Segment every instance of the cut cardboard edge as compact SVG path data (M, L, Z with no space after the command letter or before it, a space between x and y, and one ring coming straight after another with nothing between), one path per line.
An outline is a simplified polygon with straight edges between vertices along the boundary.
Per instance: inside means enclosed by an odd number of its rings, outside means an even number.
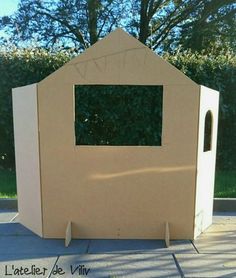
M72 225L71 221L69 221L66 228L65 237L65 247L68 247L71 241L72 237Z
M169 226L169 222L165 222L165 242L167 249L170 245L170 233Z

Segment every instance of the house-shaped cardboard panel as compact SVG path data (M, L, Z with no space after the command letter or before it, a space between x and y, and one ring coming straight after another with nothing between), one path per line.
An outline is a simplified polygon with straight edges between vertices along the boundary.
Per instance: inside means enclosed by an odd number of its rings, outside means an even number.
M165 235L165 222L169 223L171 239L193 239L211 224L213 197L219 93L197 84L138 41L121 30L118 29L94 45L39 83L13 90L14 132L15 138L18 202L21 222L36 233L47 238L64 238L68 221L72 223L72 238L113 238L162 239ZM74 114L74 85L98 85L163 85L163 93L162 146L79 146L75 145ZM204 152L205 118L209 110L212 116L210 149Z

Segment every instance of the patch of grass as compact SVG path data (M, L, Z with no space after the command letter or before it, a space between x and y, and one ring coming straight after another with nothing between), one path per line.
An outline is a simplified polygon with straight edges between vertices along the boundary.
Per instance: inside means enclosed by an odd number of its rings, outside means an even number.
M236 198L236 171L218 171L216 172L215 183L215 192L214 197L221 198Z
M0 198L15 198L16 196L16 176L15 171L6 170L4 169L0 169Z

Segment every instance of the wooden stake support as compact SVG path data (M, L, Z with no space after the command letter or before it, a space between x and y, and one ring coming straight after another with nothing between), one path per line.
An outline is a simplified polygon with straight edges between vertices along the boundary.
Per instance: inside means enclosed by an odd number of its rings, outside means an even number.
M71 221L69 221L66 228L65 237L65 247L68 247L71 241L72 237L72 236Z
M166 247L168 248L170 245L170 237L169 224L167 221L165 224L165 239Z

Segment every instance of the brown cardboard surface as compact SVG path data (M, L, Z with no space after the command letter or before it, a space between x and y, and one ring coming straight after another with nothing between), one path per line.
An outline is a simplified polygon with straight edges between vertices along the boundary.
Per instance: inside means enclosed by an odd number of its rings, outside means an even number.
M14 125L15 156L16 160L17 189L18 205L19 216L21 223L42 237L42 225L41 202L40 170L39 159L39 149L38 126L37 92L37 87L36 83L31 85L13 89L12 97L13 101Z
M216 148L217 144L218 113L219 99L219 94L218 92L203 86L200 86L200 102L199 111L200 109L199 118L198 147L198 153L196 189L195 220L195 237L196 237L209 226L212 224L213 205L214 186L215 172ZM213 116L212 137L212 146L210 151L204 152L204 138L205 118L207 111L211 111Z
M52 74L38 84L38 105L40 140L40 160L43 226L43 237L64 238L68 219L73 223L72 238L141 238L145 239L165 238L165 222L169 223L171 234L171 239L193 239L194 235L195 203L198 211L198 203L202 196L198 192L204 181L198 179L197 191L198 197L196 197L196 171L199 167L198 138L199 113L203 113L199 106L206 102L200 96L200 87L179 71L159 57L135 39L118 29ZM163 117L162 146L76 146L74 130L74 88L76 84L151 85L163 85ZM205 95L205 90L201 89L201 94ZM214 163L214 156L209 163ZM212 187L211 180L208 188ZM207 214L209 209L204 210Z
M171 239L193 238L194 206L198 117L199 86L164 61L147 48L123 32L118 30L97 44L52 75L39 83L39 111L41 155L44 237L63 237L68 218L73 222L73 237L86 238L165 238L165 222L169 221L171 228ZM162 147L75 146L74 124L73 84L127 84L134 85L141 84L164 85L163 124Z

